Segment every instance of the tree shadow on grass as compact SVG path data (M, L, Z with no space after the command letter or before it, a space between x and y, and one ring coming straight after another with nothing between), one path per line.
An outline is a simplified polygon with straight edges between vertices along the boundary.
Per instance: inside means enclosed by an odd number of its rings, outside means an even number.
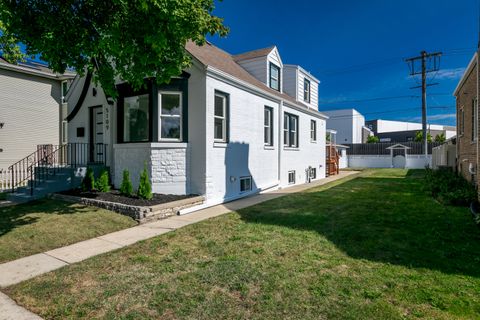
M0 208L0 237L6 234L14 229L19 227L36 223L40 219L36 214L51 214L60 215L78 213L79 211L79 207L75 207L73 204L65 202L53 200L39 200L33 202L5 207Z
M458 274L480 277L480 233L472 221L467 208L447 207L440 204L427 195L423 190L422 181L419 177L419 172L414 172L401 177L390 178L383 175L357 178L326 190L312 191L284 197L249 208L238 211L244 221L252 223L275 225L301 230L316 231L333 243L341 250L353 258L417 268L424 268L450 274Z

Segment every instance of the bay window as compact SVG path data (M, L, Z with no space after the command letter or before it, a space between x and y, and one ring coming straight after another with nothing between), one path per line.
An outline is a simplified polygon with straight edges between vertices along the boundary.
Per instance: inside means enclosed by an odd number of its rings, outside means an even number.
M150 107L149 94L143 94L124 98L123 117L123 142L149 142L150 120Z

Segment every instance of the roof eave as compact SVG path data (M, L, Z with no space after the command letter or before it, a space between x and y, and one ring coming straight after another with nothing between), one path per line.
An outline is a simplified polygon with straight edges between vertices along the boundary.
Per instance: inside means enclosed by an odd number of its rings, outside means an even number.
M477 62L477 51L472 58L469 64L462 77L457 85L453 94L453 96L457 96L460 90L464 83L467 79L469 74L471 73Z
M0 62L0 69L10 70L11 71L15 71L23 73L37 76L50 79L58 80L60 81L65 80L69 80L75 78L75 74L57 74L49 73L20 66Z

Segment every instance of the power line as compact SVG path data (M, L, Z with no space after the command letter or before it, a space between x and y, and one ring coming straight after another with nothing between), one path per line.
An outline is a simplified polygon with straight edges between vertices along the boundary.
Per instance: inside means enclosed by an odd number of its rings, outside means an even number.
M394 57L396 58L391 58L374 61L356 65L352 65L345 67L334 69L320 70L318 74L322 74L326 76L331 76L344 74L349 73L353 73L376 68L395 64L403 62L405 59L405 57ZM473 52L478 48L472 47L468 47L466 48L456 48L444 50L444 56L467 55L473 54Z
M410 99L419 98L422 96L416 95L403 95L399 96L396 96L378 97L362 99L341 100L337 101L321 103L321 107L325 106L348 103L372 102L379 101L394 100L401 99L405 99L412 98ZM429 98L431 96L450 96L453 94L449 93L435 93L433 94L429 94Z

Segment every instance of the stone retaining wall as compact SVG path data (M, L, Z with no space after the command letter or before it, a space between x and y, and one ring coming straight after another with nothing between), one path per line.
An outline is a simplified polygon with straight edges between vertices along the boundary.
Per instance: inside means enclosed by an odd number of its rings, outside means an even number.
M194 197L157 205L148 207L127 205L119 203L105 201L96 199L84 198L60 194L53 194L51 198L74 203L80 203L86 205L93 206L105 209L129 216L140 223L144 223L162 219L172 216L177 215L180 210L203 204L205 199L201 196Z

